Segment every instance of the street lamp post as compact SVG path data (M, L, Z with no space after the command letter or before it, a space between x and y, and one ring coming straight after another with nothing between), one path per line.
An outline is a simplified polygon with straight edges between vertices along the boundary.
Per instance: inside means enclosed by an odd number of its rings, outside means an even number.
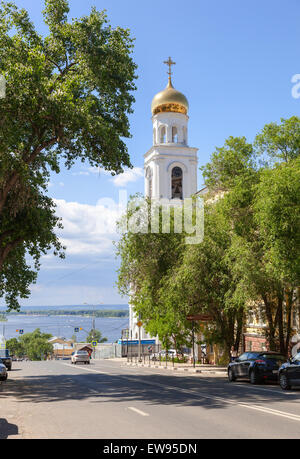
M141 316L139 314L139 320L137 324L138 326L138 361L141 362L141 326L143 325L141 320Z

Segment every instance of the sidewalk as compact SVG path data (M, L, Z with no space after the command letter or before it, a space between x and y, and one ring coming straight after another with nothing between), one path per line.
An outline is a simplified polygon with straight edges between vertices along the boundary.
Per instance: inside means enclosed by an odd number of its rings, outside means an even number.
M173 365L172 361L168 362L160 362L159 361L153 362L141 362L129 361L125 358L120 360L124 366L143 367L153 369L157 369L173 371L192 373L199 373L209 375L227 376L227 367L217 365L207 364L196 364L194 368L192 364L183 363L185 364L175 363Z

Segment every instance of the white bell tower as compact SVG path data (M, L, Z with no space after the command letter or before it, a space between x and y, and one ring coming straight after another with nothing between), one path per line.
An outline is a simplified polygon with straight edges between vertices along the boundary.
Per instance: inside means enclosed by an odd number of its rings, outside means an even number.
M145 182L145 196L155 200L166 199L170 200L177 199L182 200L191 196L197 192L197 148L192 148L188 146L188 114L189 105L185 96L174 88L171 81L171 65L176 64L170 59L164 62L169 66L169 80L166 89L156 94L152 102L153 144L151 148L144 156Z
M145 196L154 200L166 199L177 205L186 198L190 197L197 192L197 148L188 147L188 114L189 104L185 96L173 87L171 79L171 66L176 64L170 58L165 62L169 67L169 77L167 87L153 98L151 109L152 113L153 133L153 145L144 156L145 182ZM129 305L130 316L129 321L129 337L133 340L141 339L144 344L153 342L153 338L144 330L143 326L138 327L139 320L134 311L132 305ZM154 340L158 344L158 336Z

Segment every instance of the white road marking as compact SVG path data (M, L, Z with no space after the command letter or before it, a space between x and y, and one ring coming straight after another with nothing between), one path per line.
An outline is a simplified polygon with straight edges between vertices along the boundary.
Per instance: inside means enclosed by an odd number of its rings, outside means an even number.
M182 392L185 394L189 393L193 395L196 395L200 398L202 398L222 402L226 404L238 406L262 412L272 415L284 417L294 421L300 422L300 415L295 414L272 409L262 406L256 405L252 405L245 403L241 403L231 399L225 399L221 397L210 395L204 395L196 391L184 388L184 389L179 387L166 385L152 381L152 382L143 381L143 385L144 384L152 386L156 386L165 389L174 390L178 392ZM92 372L95 372L99 374L105 374L112 375L112 373L91 369L81 367L81 369ZM132 377L124 375L119 375L119 377L139 382L141 382ZM62 364L71 368L75 368L69 364ZM136 411L136 408L130 407L130 409Z
M92 369L90 368L86 368L82 366L78 367L80 366L76 366L74 367L73 365L69 364L61 364L66 366L70 367L69 368L85 370L85 371L94 372L100 374L104 374L111 375L112 373L107 372L100 370L102 371Z
M264 388L255 386L251 386L251 390L266 391L264 392L273 393L277 393L284 396L299 394L299 392L293 391L286 391L280 390L282 391ZM238 383L234 383L234 385L240 387L244 388L248 390L249 389L249 385L240 384Z
M296 421L300 422L300 416L290 413L284 412L277 410L272 409L264 407L261 407L257 405L249 405L239 404L239 406L244 406L244 407L260 411L270 414L283 417Z
M141 415L142 416L149 416L149 414L142 411L134 407L129 407L127 408Z

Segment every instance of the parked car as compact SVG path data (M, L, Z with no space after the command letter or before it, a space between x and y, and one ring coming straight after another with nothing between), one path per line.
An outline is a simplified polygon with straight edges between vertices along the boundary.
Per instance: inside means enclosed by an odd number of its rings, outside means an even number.
M278 377L280 387L284 390L287 390L291 389L291 386L296 386L300 385L300 351L295 356L291 358L280 367Z
M9 353L9 350L7 349L0 349L0 358L2 361L2 362L10 372L11 368L12 370L12 358Z
M286 360L285 356L279 353L267 351L263 351L261 352L246 352L242 354L228 365L228 378L231 383L239 378L244 379L249 379L252 384L259 384L266 380L278 381L278 372L280 367Z
M0 380L2 380L3 381L7 379L8 375L6 366L3 362L2 364L2 360L0 358Z
M71 363L74 364L79 363L90 364L90 357L88 352L83 350L78 350L73 353L71 357Z

